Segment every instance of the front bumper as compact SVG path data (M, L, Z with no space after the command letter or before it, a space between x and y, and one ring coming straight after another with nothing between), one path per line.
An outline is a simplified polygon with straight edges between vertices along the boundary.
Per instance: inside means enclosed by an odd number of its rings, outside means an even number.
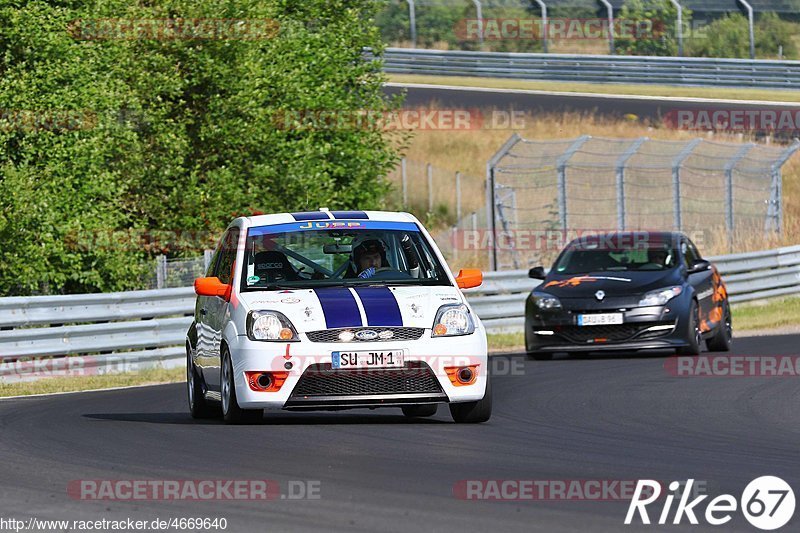
M428 329L419 340L407 341L359 342L310 342L305 334L300 334L301 342L279 343L252 341L245 336L237 336L229 345L233 364L238 405L246 409L328 409L362 407L398 406L412 404L477 401L484 397L488 364L485 333L482 328L476 328L474 334L454 337L432 338ZM344 370L331 368L331 352L336 351L389 351L404 350L405 369ZM273 392L262 392L251 390L244 375L247 371L262 372L289 372L280 390ZM445 367L477 365L477 375L474 384L455 386L445 371ZM285 363L291 363L291 370L286 370Z
M529 305L526 312L525 335L527 352L533 352L641 350L650 349L672 349L688 345L683 330L685 329L683 320L675 310L676 306L672 302L666 306L623 308L593 309L584 311L579 307L546 312L534 309ZM577 315L586 313L623 313L623 324L609 325L578 326Z

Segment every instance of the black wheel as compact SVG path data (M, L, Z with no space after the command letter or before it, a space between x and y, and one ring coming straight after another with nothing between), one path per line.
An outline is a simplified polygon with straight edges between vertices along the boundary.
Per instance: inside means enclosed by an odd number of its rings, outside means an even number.
M723 308L723 314L722 319L716 330L714 336L706 340L706 345L709 351L720 352L725 352L730 351L732 343L732 321L730 308L728 302L726 301Z
M700 329L699 309L696 301L692 300L689 311L685 334L688 345L677 349L676 352L680 355L699 355L702 336Z
M414 405L402 406L402 411L405 416L410 417L427 417L432 416L436 414L438 408L438 404L424 404L422 405Z
M230 354L227 348L223 346L222 353L220 384L221 397L223 418L226 423L236 424L249 423L254 423L262 420L263 416L263 410L257 409L253 410L240 408L237 401L233 368Z
M189 410L192 417L196 419L202 419L214 417L219 415L219 409L206 400L201 382L197 375L197 371L193 362L191 355L191 347L187 344L186 348L187 354L186 369L187 367L187 386Z
M458 403L450 404L450 411L452 417L456 423L480 423L488 421L491 417L492 407L491 384L490 376L487 375L487 380L485 394L483 399L474 402Z

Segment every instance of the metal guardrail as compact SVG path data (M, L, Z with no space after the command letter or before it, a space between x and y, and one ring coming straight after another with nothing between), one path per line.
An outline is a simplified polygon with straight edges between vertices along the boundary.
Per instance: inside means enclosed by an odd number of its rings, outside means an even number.
M800 61L699 58L685 58L645 56L589 55L446 51L421 49L387 48L383 56L383 68L387 73L510 78L531 80L615 83L644 83L693 86L746 87L797 89L800 85Z
M34 379L43 375L69 375L77 373L102 373L158 366L173 367L181 364L184 357L183 344L194 309L194 293L192 287L102 294L0 298L0 380ZM716 264L725 279L732 303L800 293L800 245L773 250L708 258ZM524 321L524 302L528 293L541 282L528 278L525 269L487 273L482 286L464 292L489 331L519 330ZM78 358L60 356L82 356Z

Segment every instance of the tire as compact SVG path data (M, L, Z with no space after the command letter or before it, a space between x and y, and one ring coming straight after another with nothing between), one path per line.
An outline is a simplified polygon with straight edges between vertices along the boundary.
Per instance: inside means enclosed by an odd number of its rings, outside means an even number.
M402 409L403 414L407 417L427 417L435 415L438 409L438 404L425 404L421 405L413 405L403 406Z
M196 369L191 357L190 347L187 343L186 349L187 355L186 368L187 366L187 391L189 410L193 419L205 419L214 417L219 415L219 410L216 406L209 403L205 398L202 384L197 375Z
M686 332L685 330L686 339L689 344L686 346L681 347L676 350L677 354L682 355L699 355L700 353L701 338L700 325L699 310L697 302L692 300L689 311Z
M492 409L491 380L487 374L487 380L485 394L483 399L474 402L458 403L450 404L449 408L453 419L457 423L480 423L488 421L491 417Z
M223 347L221 354L222 356L220 378L220 390L222 402L222 408L223 418L226 423L233 424L248 424L260 422L263 417L263 410L258 409L252 410L240 408L237 400L232 362L230 354L227 347Z
M706 340L706 345L709 351L716 352L726 352L730 351L732 343L732 323L730 307L727 301L725 301L723 309L723 315L722 320L718 326L714 336Z

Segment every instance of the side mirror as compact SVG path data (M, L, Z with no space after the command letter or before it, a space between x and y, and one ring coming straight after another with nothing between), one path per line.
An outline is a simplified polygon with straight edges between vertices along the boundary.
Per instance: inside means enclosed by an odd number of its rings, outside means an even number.
M461 269L456 278L457 286L462 289L477 287L482 285L483 275L480 269Z
M711 269L711 263L706 260L699 260L692 265L687 271L690 274L699 273Z
M537 266L530 269L528 273L528 277L533 279L537 279L544 280L546 277L544 267L540 266Z
M230 298L231 285L222 283L217 277L205 277L195 279L194 284L195 293L199 296L221 297L227 300Z

